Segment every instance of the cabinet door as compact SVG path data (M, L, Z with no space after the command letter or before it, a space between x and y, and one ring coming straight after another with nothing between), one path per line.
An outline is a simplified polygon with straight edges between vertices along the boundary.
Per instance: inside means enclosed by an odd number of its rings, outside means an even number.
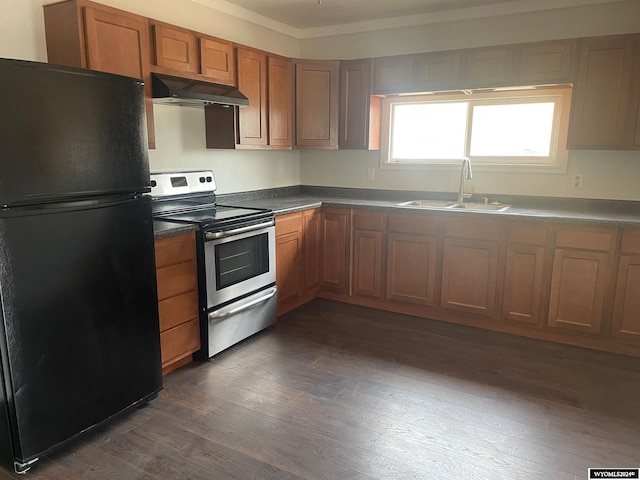
M580 44L579 53L578 75L575 87L569 138L569 146L575 148L622 148L630 142L627 138L629 103L631 99L631 82L636 36L621 36L583 39Z
M158 66L182 72L193 73L198 73L198 55L196 38L194 33L187 30L171 27L165 25L153 24L154 52L155 64Z
M320 286L320 270L321 248L322 218L321 210L315 209L304 213L303 218L304 267L304 286L305 292L317 291Z
M378 298L382 298L382 263L383 241L383 233L379 231L355 230L354 233L353 244L354 248L353 253L353 294L358 295L369 296Z
M235 59L233 47L231 42L210 37L203 36L199 38L200 56L200 73L213 81L227 85L236 85L235 70Z
M417 59L417 80L416 86L419 91L432 91L460 87L462 83L462 63L463 57L462 53L456 52L447 52L443 53L431 53L420 55Z
M339 130L339 149L379 149L380 137L380 112L381 98L371 96L372 59L342 61L340 65L340 107Z
M337 135L338 123L339 89L339 62L333 61L319 61L315 62L302 62L296 63L296 77L295 81L296 89L296 147L301 148L325 148L329 149L338 147Z
M295 232L282 235L276 236L276 283L278 287L278 303L283 304L296 299L302 296L304 287L303 276L303 257L302 232Z
M640 256L634 255L622 255L619 261L619 265L614 306L612 334L619 338L637 342L640 341L640 294Z
M436 256L436 237L413 234L398 233L390 232L388 236L386 299L432 307L435 306Z
M503 318L509 320L535 325L539 324L541 317L542 289L545 249L541 246L512 244L507 247L503 300Z
M548 323L549 327L592 333L600 333L604 299L607 285L608 253L599 252L563 249L556 249L554 256Z
M292 64L289 59L285 59L273 57L268 57L268 141L269 145L287 148L292 148L293 142L293 77Z
M403 55L399 56L382 57L374 59L373 94L390 93L402 93L415 91L415 69L416 55Z
M466 63L466 70L464 86L469 87L508 86L512 83L513 75L513 61L514 53L513 48L507 47L503 48L499 48L472 50L467 54Z
M456 310L488 316L493 316L495 312L495 302L496 294L498 243L472 239L446 238L444 244L443 272L441 302L442 308L449 310Z
M348 250L349 212L341 210L325 210L322 215L321 267L321 287L325 289L341 293L348 293L347 269L348 259Z
M522 47L520 58L518 83L522 85L536 85L548 83L561 83L573 81L573 77L575 58L576 41L571 40L559 42L540 43L529 45Z
M145 101L147 122L148 140L150 148L155 148L155 142L153 108L150 77L150 52L148 28L146 19L133 15L116 13L109 10L103 10L91 7L84 7L84 13L87 68L142 79L145 83Z
M249 98L249 106L240 108L238 113L239 125L239 145L267 145L267 66L266 55L255 51L237 48L237 55L238 89Z

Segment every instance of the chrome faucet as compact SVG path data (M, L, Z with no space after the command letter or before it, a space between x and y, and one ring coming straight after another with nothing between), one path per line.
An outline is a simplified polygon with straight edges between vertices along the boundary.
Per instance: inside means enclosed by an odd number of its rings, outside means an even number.
M462 159L460 174L460 181L457 202L460 203L464 202L465 192L464 194L465 180L470 180L473 178L470 159L466 157Z

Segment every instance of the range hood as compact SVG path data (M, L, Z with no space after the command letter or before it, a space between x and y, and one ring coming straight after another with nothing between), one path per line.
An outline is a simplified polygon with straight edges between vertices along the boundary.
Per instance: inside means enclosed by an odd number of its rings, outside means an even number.
M152 73L152 94L154 103L187 106L204 106L212 104L239 106L245 106L249 105L249 101L247 97L240 92L236 87L220 84L182 78L160 74Z

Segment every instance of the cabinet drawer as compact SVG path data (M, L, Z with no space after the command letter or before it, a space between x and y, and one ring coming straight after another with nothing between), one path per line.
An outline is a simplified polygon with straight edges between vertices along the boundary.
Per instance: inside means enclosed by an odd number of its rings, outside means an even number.
M556 246L591 250L608 251L610 250L613 234L609 231L577 230L569 229L558 229L556 237Z
M303 227L302 212L293 213L276 217L276 223L275 228L276 232L276 236L282 235L295 232L301 232Z
M195 242L193 233L192 233L165 238L155 241L156 268L158 268L195 259Z
M435 218L428 216L428 214L393 214L389 216L388 223L388 228L390 232L407 233L412 233L426 235L436 235L438 224Z
M186 322L198 318L198 295L196 291L192 291L163 300L159 302L159 311L160 331L163 332L169 329Z
M628 253L640 254L640 231L628 231L623 233L621 251Z
M382 231L384 227L385 214L381 212L369 211L356 211L353 218L354 224L355 229L365 230Z
M493 241L498 241L500 238L500 224L491 222L466 219L448 219L446 225L446 237L452 237Z
M197 275L195 262L192 261L162 268L157 270L157 277L158 297L160 301L176 295L193 290L197 290Z
M514 243L545 246L547 241L547 236L548 230L542 227L526 226L523 225L519 226L510 226L508 232L508 240L510 243Z
M199 321L196 319L168 330L160 334L161 348L161 356L163 367L168 363L192 353L200 349Z

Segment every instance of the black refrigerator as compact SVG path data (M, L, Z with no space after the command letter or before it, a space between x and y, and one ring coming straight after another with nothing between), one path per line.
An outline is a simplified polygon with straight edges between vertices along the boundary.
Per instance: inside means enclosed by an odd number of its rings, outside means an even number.
M82 69L0 58L0 457L3 465L21 474L43 455L119 413L150 401L162 387L158 314L152 221L149 197L150 184L142 81L130 78Z

